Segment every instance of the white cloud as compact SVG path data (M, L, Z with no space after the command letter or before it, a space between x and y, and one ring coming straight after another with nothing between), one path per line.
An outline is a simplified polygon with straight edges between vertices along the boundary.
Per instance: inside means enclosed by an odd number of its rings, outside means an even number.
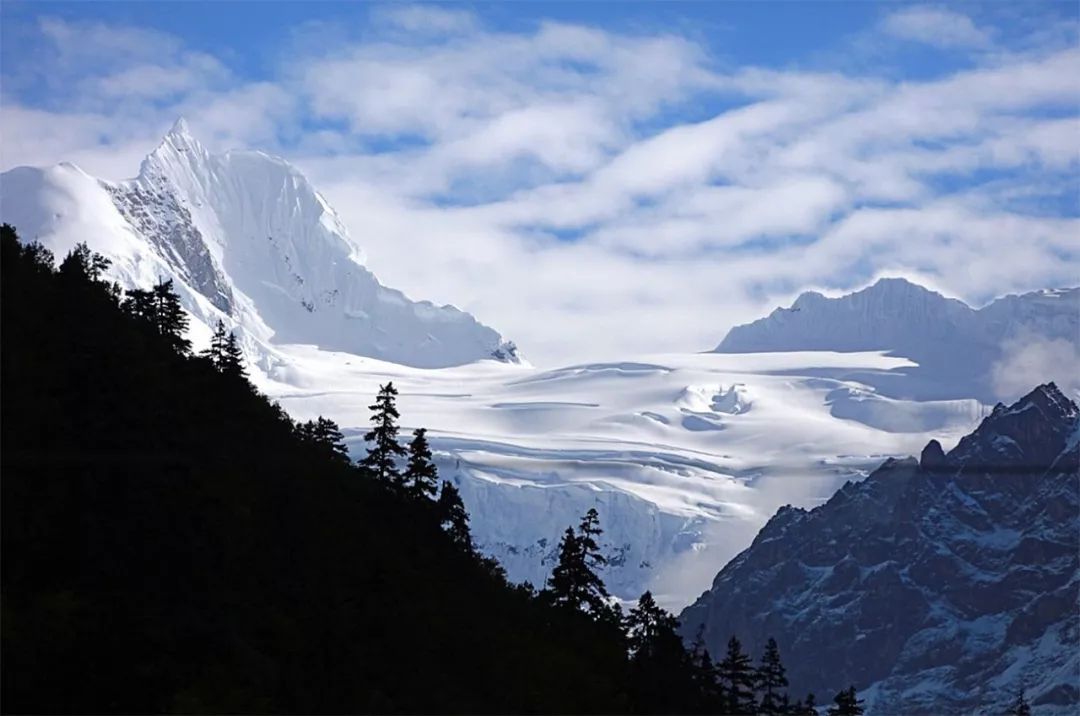
M478 28L479 23L475 15L469 12L444 6L401 4L376 6L371 17L375 23L385 28L391 28L421 35L457 33L465 32Z
M925 277L945 292L979 302L1001 293L1076 282L1078 221L1040 207L1077 191L1080 54L1074 48L984 52L994 34L949 11L910 7L890 15L876 32L941 45L979 49L970 66L925 80L835 71L720 66L701 43L678 35L622 32L545 21L514 32L486 27L479 17L456 8L394 5L376 8L370 28L358 39L322 27L323 42L292 46L279 74L241 82L221 59L196 53L175 37L130 28L46 21L41 31L58 43L82 32L87 43L45 59L33 71L63 79L64 106L29 107L6 94L0 112L2 166L72 160L110 178L128 177L178 113L211 148L248 145L281 153L300 165L342 215L381 280L420 298L456 303L519 342L530 359L541 364L669 350L701 350L715 345L729 325L756 317L805 286L852 288L885 271Z
M968 16L947 9L925 6L918 6L903 9L888 15L882 23L884 31L894 37L944 48L984 48L990 46L992 39L990 32L977 26Z
M1080 363L1080 351L1075 343L1062 339L1046 340L1030 335L1020 335L1011 339L1002 347L1003 357L993 366L992 377L994 388L1000 400L1007 403L1014 401L1031 390L1032 385L1053 380L1063 392L1075 398L1080 396L1080 374L1076 371Z

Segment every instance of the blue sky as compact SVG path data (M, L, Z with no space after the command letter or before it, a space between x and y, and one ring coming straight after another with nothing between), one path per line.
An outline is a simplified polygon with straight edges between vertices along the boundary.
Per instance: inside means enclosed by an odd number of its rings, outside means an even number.
M1079 282L1080 59L1075 2L955 4L841 2L555 3L53 3L3 2L0 50L0 168L69 160L106 179L129 177L178 115L186 116L196 136L215 151L244 146L281 154L298 165L335 206L381 280L418 297L460 305L514 339L538 362L710 347L731 324L755 317L806 288L839 291L858 287L881 275L904 275L976 304L1006 292Z

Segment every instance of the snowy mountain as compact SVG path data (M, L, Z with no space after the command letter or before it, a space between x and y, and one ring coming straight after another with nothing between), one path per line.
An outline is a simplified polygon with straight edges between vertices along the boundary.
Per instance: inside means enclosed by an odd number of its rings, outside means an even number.
M847 484L824 505L809 511L788 506L779 510L747 548L718 573L711 588L680 615L684 633L691 638L702 626L709 649L718 653L733 632L757 654L769 636L775 636L788 665L793 694L815 691L820 698L851 682L865 693L872 713L1001 713L1022 686L1040 714L1075 713L1080 700L1080 493L1080 410L1051 383L1039 387L1009 407L1000 404L947 454L936 440L927 444L920 459L889 460L862 482Z
M111 276L125 287L146 286L161 278L173 278L186 307L203 327L195 326L196 339L220 318L242 329L246 351L269 373L278 363L274 345L302 343L418 367L442 367L486 359L517 361L516 348L494 331L454 307L412 301L398 291L382 286L363 265L363 256L332 209L296 169L283 160L255 151L232 151L219 155L211 153L192 136L182 118L143 162L137 178L117 184L96 179L69 164L43 169L20 167L0 175L0 200L4 221L14 225L24 240L38 240L61 257L80 240L112 260Z
M822 350L851 351L883 350L914 360L920 367L904 369L898 373L868 377L870 383L892 397L913 397L924 399L975 397L991 404L1001 392L999 371L1010 370L1009 359L1034 344L1057 344L1068 349L1068 355L1080 355L1080 288L1046 290L1000 298L978 310L901 278L882 279L862 290L833 299L816 292L803 292L789 308L778 308L765 318L732 328L714 351L728 353ZM1071 383L1063 388L1071 393L1080 388L1072 374L1061 377Z
M592 506L600 511L610 566L604 576L615 595L634 600L648 587L670 608L687 604L784 502L811 507L829 498L844 481L863 478L885 457L911 453L936 434L950 447L989 411L988 400L957 377L941 371L924 375L908 358L880 355L896 347L871 340L873 352L849 352L861 344L816 342L817 350L752 353L668 354L542 370L520 364L514 346L461 310L414 301L377 283L331 208L294 167L259 152L209 153L179 121L131 181L106 183L68 164L44 169L18 168L0 176L0 217L62 256L80 240L112 259L111 276L125 286L145 286L170 277L193 317L192 339L202 343L219 317L241 336L256 385L301 421L324 414L341 424L355 458L363 455L370 399L388 379L399 388L404 427L427 426L443 477L459 483L478 545L504 564L512 578L541 584L550 572L558 536ZM1055 302L1074 301L1074 294L1046 292L1041 302L1024 296L1003 300L999 324L1019 315L1025 325L1047 325L1048 335L1068 334ZM928 303L922 321L933 321L937 309Z

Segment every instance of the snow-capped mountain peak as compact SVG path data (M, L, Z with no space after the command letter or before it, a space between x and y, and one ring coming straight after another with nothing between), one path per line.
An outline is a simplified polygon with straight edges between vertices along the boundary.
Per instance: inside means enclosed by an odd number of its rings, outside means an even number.
M88 176L21 168L4 173L0 186L6 217L26 239L36 239L63 255L76 239L113 260L112 277L126 287L141 286L161 278L173 278L186 306L205 333L219 318L242 329L249 353L270 371L275 344L302 343L418 367L442 367L486 359L517 362L516 348L494 331L453 306L413 301L398 291L383 286L363 265L363 254L333 210L302 173L285 160L255 151L237 150L215 155L193 136L186 121L181 117L142 163L135 179L116 183L96 180ZM61 198L66 210L56 211Z
M806 351L884 351L914 360L919 366L898 374L870 378L874 387L894 397L918 397L922 399L948 399L973 396L991 404L997 396L994 371L1004 369L1005 357L1022 349L1024 343L1058 341L1080 353L1080 288L1061 289L1006 296L978 309L902 278L882 278L869 287L832 299L814 291L801 294L789 308L778 308L763 318L731 329L714 351L720 353L740 353ZM1069 392L1080 386L1069 384Z

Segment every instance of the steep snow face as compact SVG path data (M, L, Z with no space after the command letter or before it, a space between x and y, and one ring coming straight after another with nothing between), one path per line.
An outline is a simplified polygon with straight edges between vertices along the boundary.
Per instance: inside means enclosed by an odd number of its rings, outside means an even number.
M757 652L772 635L785 655L794 694L821 693L854 683L867 697L869 713L1001 713L1023 687L1040 714L1074 714L1080 701L1080 556L1079 410L1053 383L1041 386L1011 406L999 405L947 455L935 440L924 449L921 460L888 460L864 481L846 485L823 506L810 510L782 507L747 548L719 572L710 589L680 616L685 636L692 637L702 625L709 649L719 650L733 632Z
M855 351L882 350L914 360L919 367L888 375L868 376L870 383L892 397L927 399L977 398L990 403L996 397L992 372L1007 352L1024 343L1058 341L1071 345L1074 352L1080 352L1080 288L1041 291L1001 298L978 310L902 279L882 279L866 289L838 298L828 298L814 291L800 295L790 308L778 308L765 318L732 328L715 350L722 353L822 350Z
M26 238L39 240L62 256L74 241L83 241L118 264L111 275L126 286L144 285L146 278L169 277L185 288L180 294L197 320L213 323L218 318L242 327L254 358L273 356L276 344L305 343L418 367L441 367L485 359L517 361L516 349L494 331L454 307L412 301L399 292L382 286L362 264L363 258L332 209L297 170L283 160L257 152L237 151L213 155L191 135L182 119L143 162L137 179L119 183L100 182L69 166L43 170L20 168L4 174L0 186L6 219ZM132 264L144 265L149 271L133 271Z

